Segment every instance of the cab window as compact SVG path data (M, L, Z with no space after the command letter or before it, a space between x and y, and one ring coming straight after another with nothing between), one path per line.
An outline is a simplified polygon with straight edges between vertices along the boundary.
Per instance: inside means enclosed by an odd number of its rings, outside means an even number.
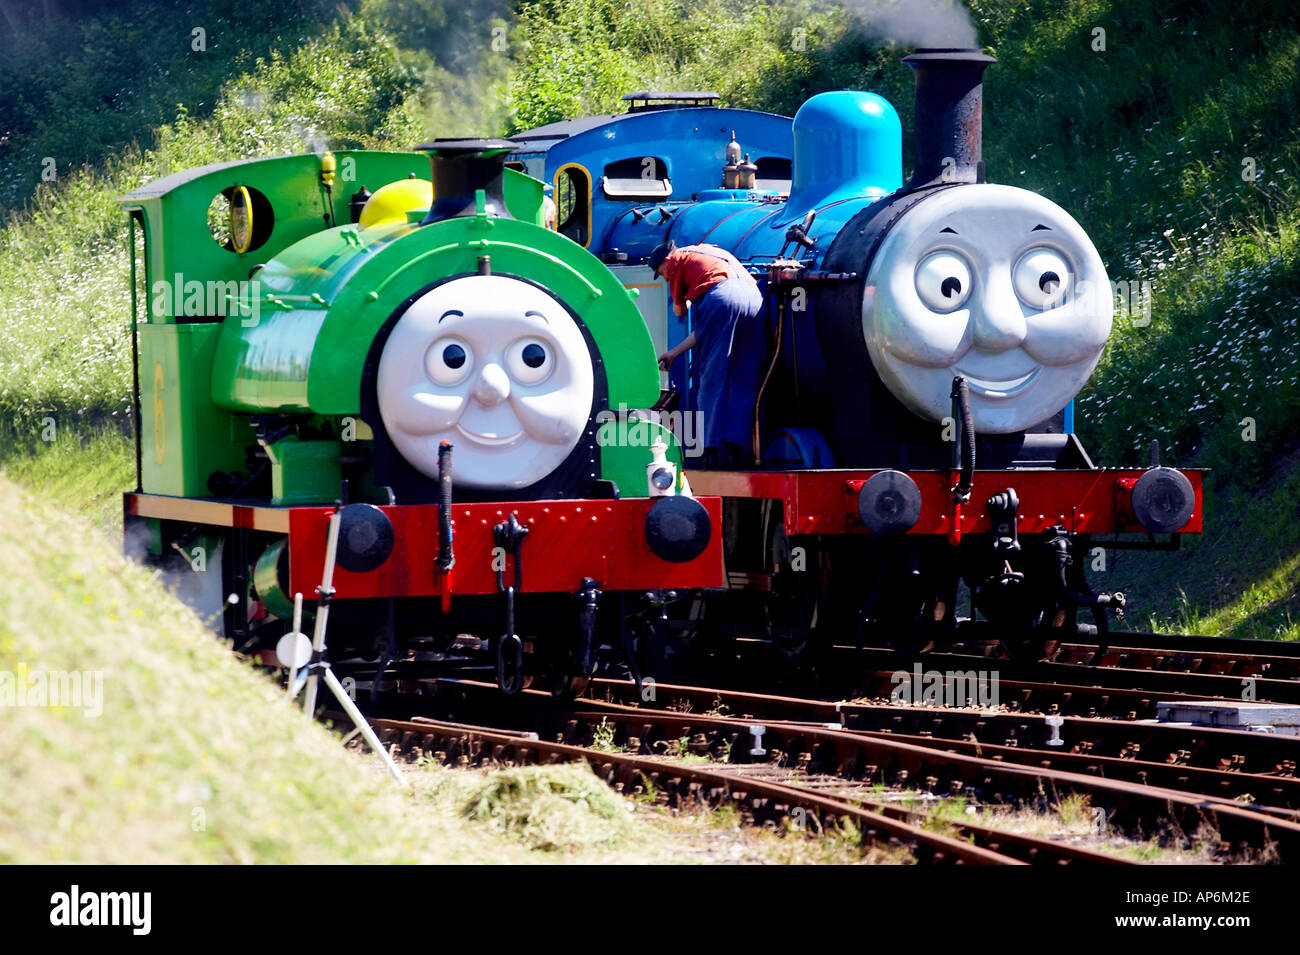
M556 174L554 181L554 199L556 206L557 231L585 247L590 241L591 216L590 211L591 185L590 178L584 169L575 165L563 166Z
M760 190L769 190L785 194L790 192L792 184L792 163L790 159L779 157L763 157L756 160L755 189Z
M605 196L612 199L647 201L656 201L668 198L671 194L672 188L664 160L651 156L640 156L619 160L605 165L602 185Z

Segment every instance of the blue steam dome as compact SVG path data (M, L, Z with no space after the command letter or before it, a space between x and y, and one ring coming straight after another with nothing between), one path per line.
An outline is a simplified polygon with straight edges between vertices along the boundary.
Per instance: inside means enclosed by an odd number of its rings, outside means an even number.
M805 101L793 119L793 180L788 210L792 218L802 217L808 210L841 199L863 196L878 197L894 192L902 186L901 122L893 106L878 94L859 91L837 91L819 94Z

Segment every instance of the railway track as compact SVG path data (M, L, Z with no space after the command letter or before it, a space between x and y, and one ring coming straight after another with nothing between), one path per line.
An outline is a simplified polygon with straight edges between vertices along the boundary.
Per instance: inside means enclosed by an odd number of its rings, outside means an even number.
M1147 690L1008 679L999 672L999 706L1009 713L1029 715L1064 715L1081 718L1103 718L1120 721L1155 720L1159 702L1193 702L1224 699L1220 697L1171 692L1158 693ZM878 702L888 701L896 685L892 680L897 670L857 671L851 679L830 678L819 681L774 681L766 676L746 675L744 671L702 673L699 678L706 685L728 687L731 692L764 691L805 694L811 697L832 696ZM396 664L389 667L389 676L409 687L435 675L430 668ZM492 680L490 667L459 667L436 670L436 677ZM367 674L357 679L369 679Z
M1099 655L1097 644L1087 638L1047 642L1044 648L1046 662L1073 663L1095 666L1137 669L1155 669L1216 675L1263 676L1279 679L1300 679L1300 643L1291 642L1128 631L1110 631L1108 652ZM1006 657L1006 646L990 625L980 622L961 625L968 636L961 636L950 645L952 649L987 656Z
M1096 646L1076 641L1053 645L1044 660L1013 660L1002 655L1002 644L985 624L978 624L950 650L907 655L894 650L837 646L822 649L813 657L793 664L769 640L735 637L728 650L713 653L685 674L691 683L807 695L888 699L896 686L894 677L919 665L923 671L938 674L984 673L996 676L1000 704L1015 711L1135 720L1155 718L1157 702L1193 702L1213 700L1300 703L1300 643L1122 632L1111 635L1118 643L1099 658ZM396 665L411 677L451 675L446 665L431 663ZM458 675L472 675L476 670L467 667Z
M884 650L859 650L849 647L835 647L828 650L822 664L835 672L845 674L911 671L918 662L923 670L962 672L996 670L999 680L1028 684L1042 684L1178 695L1187 698L1269 701L1283 703L1300 703L1300 679L1293 679L1186 672L1158 669L1135 669L1118 666L1092 666L1087 664L1011 660L979 655L950 652L933 652L917 657Z
M923 745L945 745L958 751L1029 764L1057 766L1075 771L1201 793L1277 807L1300 808L1300 778L1297 774L1300 740L1289 737L1222 729L1065 717L1052 726L1045 716L935 707L831 702L660 684L654 687L657 708L700 713L720 711L736 717L837 725L845 729L881 734ZM588 688L593 700L635 706L642 703L635 687L623 681L597 680Z
M1106 825L1124 832L1150 832L1157 819L1173 831L1189 836L1206 826L1218 833L1219 849L1227 855L1258 850L1300 853L1300 822L1292 811L1267 805L1265 800L1283 803L1295 796L1294 779L1162 764L914 735L827 727L844 723L831 703L747 694L742 702L721 691L657 686L655 708L584 698L565 707L534 691L512 699L501 698L490 685L458 681L429 682L427 703L444 717L478 725L528 727L551 739L578 746L593 744L598 727L613 728L619 745L636 754L659 755L681 751L709 758L737 773L735 766L792 768L799 780L839 780L867 786L915 789L941 796L970 793L989 803L1049 805L1069 791L1087 795L1094 806L1106 808ZM698 705L711 696L712 710L731 701L763 715L749 718L663 709L665 705ZM1259 804L1251 807L1233 797L1252 798ZM399 705L409 709L411 698L403 696ZM609 684L599 682L594 691L608 690Z
M1292 680L1300 679L1300 657L1229 649L1212 650L1186 647L1111 646L1105 654L1098 655L1096 646L1074 643L1061 643L1046 658L1047 662L1184 673Z
M968 668L980 663L992 664L1015 679L1044 681L1086 685L1091 683L1114 688L1172 692L1219 698L1241 700L1248 687L1254 700L1288 703L1300 702L1300 679L1244 674L1201 672L1144 666L1136 667L1121 665L1121 661L1153 661L1159 659L1169 662L1178 656L1157 658L1154 651L1131 650L1107 657L1117 662L1100 665L1078 662L1015 661L972 654L940 653L927 654L924 662L931 667ZM1248 665L1268 673L1272 672L1265 663L1255 660Z
M1113 650L1134 649L1149 651L1184 653L1207 652L1251 659L1272 660L1287 660L1300 663L1300 642L1174 634L1161 634L1139 631L1110 631L1110 641ZM1081 648L1095 653L1097 647L1084 641L1071 641L1060 644L1062 648Z
M1156 823L1177 834L1217 832L1220 851L1230 858L1300 857L1300 742L1291 737L1154 723L1157 701L1240 700L1246 684L1258 700L1300 700L1300 649L1255 641L1218 652L1200 648L1205 639L1150 636L1150 646L1117 645L1100 660L1086 644L1059 644L1041 661L1005 660L992 642L914 657L892 651L835 647L819 661L819 673L853 688L865 701L841 702L738 690L656 684L648 707L630 681L593 680L586 698L564 705L534 691L511 699L472 679L422 678L429 670L420 664L394 664L389 674L407 692L386 701L406 717L416 688L431 711L418 725L441 721L437 734L420 731L418 748L431 753L458 731L457 761L471 748L477 759L520 755L492 734L521 740L522 726L543 735L522 752L547 759L585 759L622 787L648 768L635 760L654 762L652 788L669 772L672 798L737 798L759 824L778 825L797 806L821 824L848 817L874 840L919 845L911 828L928 832L925 811L880 798L885 787L928 794L937 803L954 794L971 794L987 803L1048 805L1068 791L1085 794L1116 830L1149 834ZM994 710L888 704L898 674L919 664L928 672L956 675L973 671L994 675L1001 694ZM1067 847L945 817L943 827L959 841L1014 861L1114 861L1114 857L1078 846ZM748 642L731 673L744 686L774 660L776 648L759 640ZM930 862L998 861L954 855L953 845L926 842L917 858ZM383 719L392 740L410 748L416 730ZM598 729L615 733L620 754L593 747ZM683 752L710 760L685 770L669 757ZM795 792L830 802L798 802Z
M930 864L985 864L992 865L1088 863L1118 865L1135 864L1127 860L1081 847L959 821L945 823L949 833L934 832L913 821L919 814L906 808L831 796L807 786L788 785L788 781L648 756L613 752L568 743L543 741L530 734L417 717L412 720L377 719L372 723L384 742L410 753L420 752L454 765L585 761L594 771L623 792L643 793L651 791L674 807L697 801L713 805L728 801L741 806L752 825L788 826L797 819L797 828L823 830L845 819L857 827L863 841L909 847L918 862Z
M997 705L1014 711L1134 720L1156 718L1158 702L1239 701L1300 703L1300 680L1053 662L1012 660L970 653L932 652L916 655L889 650L838 646L825 649L804 670L795 670L772 644L758 640L737 640L735 652L711 659L692 672L691 682L764 692L790 692L800 695L889 700L898 685L899 676L918 672L947 686L968 676L979 677L997 688Z

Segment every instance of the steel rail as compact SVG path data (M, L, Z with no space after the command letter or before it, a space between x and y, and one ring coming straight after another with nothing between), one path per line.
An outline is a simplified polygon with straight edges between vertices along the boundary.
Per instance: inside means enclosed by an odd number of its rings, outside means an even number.
M1000 679L1026 682L1180 694L1240 702L1247 698L1245 691L1249 689L1252 701L1300 702L1300 680L1292 680L1115 667L1098 667L1072 663L1028 662L946 652L929 652L919 658L890 651L837 646L827 649L820 661L830 672L848 674L857 671L876 673L883 671L911 673L919 665L922 671L977 672L995 670Z
M792 754L807 771L950 793L972 788L996 799L1045 800L1054 792L1073 791L1088 794L1096 803L1112 808L1111 819L1123 829L1136 829L1166 817L1187 834L1209 822L1220 834L1224 848L1261 847L1273 842L1288 855L1300 856L1300 823L1254 810L1222 797L1181 792L1161 787L959 753L889 737L802 723L774 722L639 708L584 700L580 705L594 704L590 712L565 714L561 737L590 739L598 721L621 726L626 744L638 750L701 734L696 750L743 762L749 755L737 738L758 728L763 750ZM463 704L474 709L474 719L484 718L481 712L488 686L448 681L444 691L461 694ZM530 690L517 703L523 707L533 706L532 718L545 718L544 695ZM487 719L509 717L509 706L487 705Z
M416 720L374 719L372 724L386 744L397 744L407 750L417 745L426 753L443 753L448 762L470 757L467 745L456 746L456 741L475 741L491 746L474 754L479 758L499 762L529 762L542 757L569 762L584 761L606 781L620 780L625 787L649 784L679 800L695 798L711 802L727 799L745 803L756 819L780 824L790 818L789 808L802 807L818 827L824 829L840 819L850 820L859 828L864 841L906 843L912 847L919 860L930 864L1025 864L1011 856L930 831L889 816L796 787L704 769L698 766L535 739L520 734L423 718Z
M1232 648L1228 643L1216 649L1190 645L1147 646L1127 643L1116 644L1113 640L1106 653L1099 655L1097 645L1072 641L1063 641L1049 648L1046 662L1170 672L1293 680L1300 678L1300 656L1253 652ZM956 645L980 656L995 657L1003 651L999 641L961 641Z
M708 712L723 706L725 714L802 722L839 723L847 729L938 740L976 740L979 744L1037 750L1050 755L1079 754L1096 758L1110 757L1135 767L1134 772L1155 767L1161 773L1183 769L1216 771L1227 777L1249 777L1258 801L1277 806L1300 806L1300 738L1230 729L1059 716L1055 727L1047 722L1047 715L921 705L832 702L663 684L655 685L656 708ZM594 699L643 706L634 685L623 681L597 680L588 689Z

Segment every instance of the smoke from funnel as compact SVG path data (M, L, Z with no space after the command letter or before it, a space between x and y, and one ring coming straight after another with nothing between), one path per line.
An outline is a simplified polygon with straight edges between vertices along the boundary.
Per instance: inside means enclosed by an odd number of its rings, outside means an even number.
M869 36L907 46L956 48L968 48L977 46L978 36L975 26L968 12L954 0L847 0L844 7L857 18Z

